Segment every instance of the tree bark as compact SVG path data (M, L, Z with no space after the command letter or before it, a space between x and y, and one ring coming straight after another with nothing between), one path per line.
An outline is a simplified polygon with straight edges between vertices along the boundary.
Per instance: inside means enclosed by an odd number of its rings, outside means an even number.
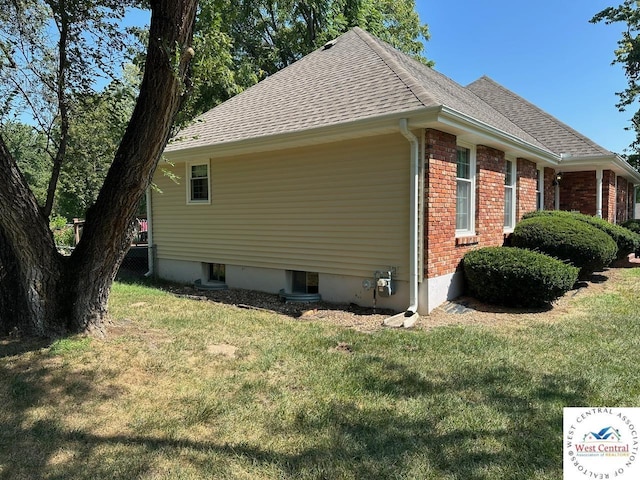
M133 233L132 225L137 206L150 182L157 164L169 138L172 124L186 93L188 66L194 52L190 48L197 5L197 0L150 0L152 14L145 71L135 109L97 200L87 213L82 239L70 257L63 257L57 253L47 219L41 212L34 197L0 137L0 328L6 332L16 328L26 333L42 336L54 336L83 332L103 333L109 293L118 268L130 246Z

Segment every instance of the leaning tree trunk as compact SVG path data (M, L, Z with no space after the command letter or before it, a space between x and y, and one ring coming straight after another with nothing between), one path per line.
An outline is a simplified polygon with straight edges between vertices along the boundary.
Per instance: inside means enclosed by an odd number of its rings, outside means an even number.
M47 219L40 211L34 197L0 137L0 329L6 332L16 328L24 332L44 336L52 336L81 332L102 332L110 289L120 264L130 246L135 211L150 181L170 134L172 124L184 97L188 66L194 51L190 49L197 0L151 0L152 14L145 71L135 109L97 200L87 213L82 239L70 257L62 257L57 253Z

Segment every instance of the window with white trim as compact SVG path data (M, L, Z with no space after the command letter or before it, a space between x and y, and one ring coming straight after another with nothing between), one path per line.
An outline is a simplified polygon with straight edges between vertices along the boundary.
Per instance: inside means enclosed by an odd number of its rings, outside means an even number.
M475 171L476 167L475 163L475 149L462 146L457 146L456 176L456 236L475 235Z
M198 163L187 163L187 203L192 204L209 204L211 199L210 194L210 172L209 161Z
M536 194L537 210L544 210L544 169L538 169L537 171Z
M512 230L515 225L516 202L515 199L515 185L516 179L515 162L510 160L505 160L504 195L504 226L505 230Z

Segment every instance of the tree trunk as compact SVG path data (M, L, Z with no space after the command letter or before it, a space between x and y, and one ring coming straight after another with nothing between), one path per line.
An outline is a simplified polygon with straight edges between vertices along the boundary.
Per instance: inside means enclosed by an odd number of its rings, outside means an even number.
M41 336L54 336L83 332L103 332L109 292L118 268L130 246L136 209L149 183L169 137L173 121L184 98L188 66L194 51L190 50L197 0L151 0L152 14L145 71L136 107L96 202L88 211L82 238L70 258L57 254L46 216L41 213L34 197L0 137L0 327L5 333L14 329Z

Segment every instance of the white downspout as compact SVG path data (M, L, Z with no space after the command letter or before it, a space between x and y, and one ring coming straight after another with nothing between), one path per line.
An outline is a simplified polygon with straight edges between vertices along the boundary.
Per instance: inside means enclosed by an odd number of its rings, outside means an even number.
M618 220L617 216L618 198L618 176L619 175L615 174L614 187L614 208L613 215L614 219L613 224L617 224Z
M419 139L408 129L408 121L406 118L399 121L400 131L403 135L410 143L411 150L410 161L410 226L409 257L409 286L410 290L409 301L410 304L405 312L385 319L384 324L388 326L411 328L419 318L418 311L418 291L419 287L418 283L418 227L419 219L418 215L419 195Z
M147 224L147 234L148 256L148 271L145 275L145 277L149 277L155 274L154 255L153 239L152 216L152 203L151 187L147 187L146 192L146 202Z
M602 218L603 212L603 169L596 169L596 215L598 218Z

